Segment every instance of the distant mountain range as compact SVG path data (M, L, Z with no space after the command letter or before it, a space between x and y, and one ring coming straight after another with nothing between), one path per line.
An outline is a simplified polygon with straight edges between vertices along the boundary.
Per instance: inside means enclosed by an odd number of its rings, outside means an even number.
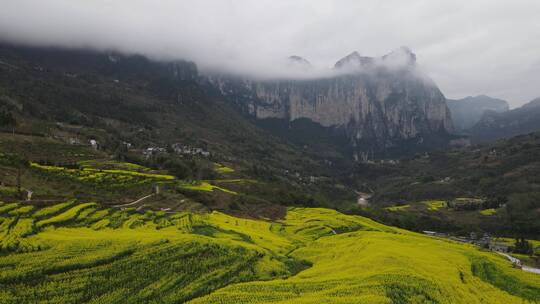
M509 106L507 101L483 95L472 97L471 96L457 100L447 99L447 105L451 112L452 118L457 133L468 135L472 142L484 142L539 131L540 129L540 98L535 99L519 108L509 110Z
M452 120L454 124L456 131L462 131L470 128L480 121L486 111L492 111L500 113L509 110L509 106L507 101L490 97L485 95L480 95L474 97L470 96L459 100L447 99L447 104L452 116Z
M341 159L364 161L375 158L399 157L433 149L444 148L461 137L455 133L469 135L473 141L485 141L540 130L540 103L538 99L518 109L509 111L507 102L486 96L467 97L461 100L447 100L434 82L417 68L416 56L409 48L401 47L381 57L367 57L354 52L337 61L325 76L300 79L280 79L264 80L231 75L201 74L194 63L186 61L156 62L139 55L126 56L118 53L0 45L0 112L21 121L39 120L69 122L75 124L105 127L119 136L134 142L138 141L135 130L150 130L152 141L163 144L176 137L175 132L182 133L182 137L191 132L197 133L194 140L227 150L226 154L235 155L248 145L235 145L231 138L242 137L240 141L265 142L264 146L284 141L310 149L312 154ZM313 68L309 61L299 56L290 56L289 67L309 73ZM187 131L171 131L180 120ZM291 146L292 153L301 153ZM214 117L209 120L195 117ZM31 125L22 123L19 128Z
M502 112L490 111L486 111L478 123L468 130L467 131L473 141L478 142L485 141L489 141L502 138L506 138L522 134L526 134L540 130L540 98L536 98L523 106L512 110Z

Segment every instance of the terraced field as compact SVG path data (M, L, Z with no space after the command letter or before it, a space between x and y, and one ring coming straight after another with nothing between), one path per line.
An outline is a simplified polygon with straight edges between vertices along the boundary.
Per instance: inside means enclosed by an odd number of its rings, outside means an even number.
M123 188L134 187L146 184L171 181L175 179L172 175L168 175L147 173L135 171L115 169L96 169L88 167L84 167L81 169L71 169L63 167L42 165L35 163L31 163L31 167L39 174L40 174L61 180L63 179L86 184L98 186L106 188Z
M326 209L291 208L284 219L276 222L238 218L217 212L205 214L153 212L139 213L132 209L106 209L97 204L71 201L51 206L34 206L16 203L0 203L0 303L317 303L532 303L540 301L540 276L515 269L503 257L465 245L429 237L382 225L362 217L345 215Z

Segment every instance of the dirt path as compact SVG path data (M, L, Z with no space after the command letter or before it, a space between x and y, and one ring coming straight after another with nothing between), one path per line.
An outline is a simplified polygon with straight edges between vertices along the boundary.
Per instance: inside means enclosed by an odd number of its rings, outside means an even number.
M134 205L146 199L155 195L156 194L152 194L145 196L134 201L130 203L118 205L111 206L117 208L121 207L125 207L129 206Z

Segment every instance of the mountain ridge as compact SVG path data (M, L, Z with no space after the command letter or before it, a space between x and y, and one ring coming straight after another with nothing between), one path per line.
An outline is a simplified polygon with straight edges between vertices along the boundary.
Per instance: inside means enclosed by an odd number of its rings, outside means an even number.
M258 119L277 118L287 124L299 118L307 118L325 127L345 130L354 159L365 159L368 154L383 154L389 148L396 147L404 141L416 138L420 144L432 134L438 134L444 137L453 132L453 126L444 96L435 83L420 71L416 65L416 56L407 48L403 47L379 58L361 57L358 52L354 52L337 61L334 69L338 73L330 76L311 79L273 80L260 80L222 75L208 75L207 79L249 115Z
M452 119L457 131L463 131L472 127L479 122L486 111L491 110L497 112L504 112L509 110L509 105L507 101L500 99L494 98L484 95L479 95L477 96L469 96L462 99L447 99L447 105L452 114Z
M485 112L480 121L467 131L467 132L475 142L482 142L505 138L537 131L540 130L540 98L536 98L518 108L503 112L499 112L491 111Z

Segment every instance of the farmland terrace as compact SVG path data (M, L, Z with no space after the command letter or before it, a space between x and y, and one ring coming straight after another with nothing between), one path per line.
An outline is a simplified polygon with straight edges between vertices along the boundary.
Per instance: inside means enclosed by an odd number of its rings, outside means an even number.
M186 302L193 303L349 303L356 301L371 303L513 303L534 302L540 300L540 276L515 269L505 257L466 244L430 237L383 225L363 217L345 215L329 209L315 208L289 208L283 220L271 221L240 218L217 212L206 213L149 211L138 212L133 208L118 209L104 207L93 202L79 203L72 200L55 205L39 206L22 203L0 203L0 287L0 302L5 303L172 303Z

